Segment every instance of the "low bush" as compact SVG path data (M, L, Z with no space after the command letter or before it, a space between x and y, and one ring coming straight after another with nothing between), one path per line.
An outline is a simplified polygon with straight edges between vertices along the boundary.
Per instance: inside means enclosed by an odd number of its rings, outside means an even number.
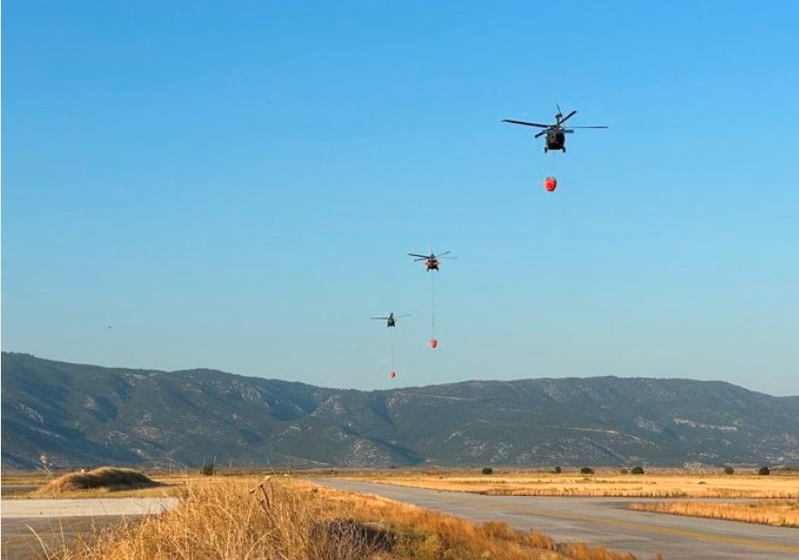
M553 472L556 474L560 474L562 473L562 469L560 466L556 466Z
M583 467L580 469L580 473L585 475L589 475L594 474L594 470L592 468L588 467Z
M728 475L731 475L735 473L735 469L733 467L729 466L725 466L724 469L724 473Z
M763 466L758 470L758 474L762 476L769 475L770 475L770 470L767 466Z
M489 467L484 467L482 470L482 474L485 475L489 475L493 474L493 468Z
M50 482L37 492L41 494L51 495L67 492L93 489L124 490L131 490L152 487L161 485L139 471L127 468L101 467L87 472L75 472L66 474Z
M636 466L631 469L631 473L636 475L640 475L645 474L644 468L640 466Z

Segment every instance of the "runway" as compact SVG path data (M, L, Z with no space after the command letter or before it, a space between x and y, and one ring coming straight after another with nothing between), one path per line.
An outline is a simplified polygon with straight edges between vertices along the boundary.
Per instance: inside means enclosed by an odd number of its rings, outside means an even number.
M371 494L455 515L475 522L502 521L517 529L540 531L559 542L580 541L603 545L614 550L632 553L649 560L659 553L669 560L794 560L799 557L799 529L767 526L740 522L639 512L626 509L630 502L665 501L660 499L560 497L488 496L464 493L446 492L395 485L335 479L313 479L317 483L342 490Z

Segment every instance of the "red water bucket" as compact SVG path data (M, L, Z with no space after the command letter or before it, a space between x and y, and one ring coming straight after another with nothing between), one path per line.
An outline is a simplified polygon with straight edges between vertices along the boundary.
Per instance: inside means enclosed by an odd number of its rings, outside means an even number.
M437 339L433 338L431 338L429 344L432 349L434 349L437 347L438 343Z
M396 371L392 370L391 369L390 376L392 379L396 377Z
M545 180L544 185L546 190L550 192L556 191L555 190L557 186L557 179L554 177L547 177Z

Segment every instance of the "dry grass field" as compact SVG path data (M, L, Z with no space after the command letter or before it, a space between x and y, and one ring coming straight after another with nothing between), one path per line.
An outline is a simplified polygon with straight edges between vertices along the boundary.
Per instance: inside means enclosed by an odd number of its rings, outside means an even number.
M388 471L376 471L369 473L341 475L347 478L439 490L494 495L617 497L708 498L740 498L799 499L799 473L773 474L769 476L760 476L756 474L743 474L725 475L722 471L688 472L662 469L639 475L621 474L617 470L597 470L596 474L582 475L578 471L555 473L539 471L504 471L485 476L478 470L468 473L461 471L399 471L395 473Z
M678 515L724 519L777 526L794 527L799 528L799 501L759 501L746 503L690 502L646 503L631 504L630 508L635 510Z
M286 559L299 560L398 560L402 559L523 560L635 560L634 556L582 544L558 544L540 534L515 531L502 523L473 524L454 517L374 497L342 492L281 478L253 488L254 481L230 480L215 483L206 481L190 484L177 509L139 522L129 521L80 540L76 544L46 551L48 560L168 560L198 558L224 560Z
M682 498L744 498L782 500L799 499L799 471L774 471L768 476L759 476L754 471L725 475L721 469L694 471L679 469L648 469L644 475L621 474L618 469L597 469L594 475L581 475L578 470L566 470L558 474L541 470L513 470L497 469L492 475L482 475L479 469L469 470L462 469L406 470L383 469L363 471L316 471L297 475L321 475L441 490L491 495ZM264 474L238 471L223 471L212 477L204 476L195 471L175 471L171 472L147 471L146 474L157 486L127 490L118 488L70 489L61 488L56 497L109 497L179 496L186 492L187 487L196 483L223 483L231 481L248 481ZM48 483L52 483L57 478L43 473L3 474L2 485L31 486L30 491L3 497L16 499L42 496Z
M2 487L24 487L24 491L11 494L3 494L3 499L58 498L129 497L176 497L185 494L189 485L201 482L206 483L219 483L225 481L243 479L252 480L252 475L237 474L223 477L217 476L207 477L194 472L154 473L145 473L152 484L112 484L88 485L80 485L72 484L77 476L91 473L110 467L102 467L86 473L75 471L56 476L45 473L20 473L2 476Z
M54 473L47 473L42 471L10 473L3 473L2 478L2 485L38 486L42 487L51 482L70 474L75 474L81 472L77 470L71 470ZM179 471L167 473L159 472L153 472L146 470L138 470L152 480L164 484L172 484L187 481L197 481L210 478L200 475L196 470L190 471ZM110 467L98 467L101 469ZM98 470L94 469L90 472Z

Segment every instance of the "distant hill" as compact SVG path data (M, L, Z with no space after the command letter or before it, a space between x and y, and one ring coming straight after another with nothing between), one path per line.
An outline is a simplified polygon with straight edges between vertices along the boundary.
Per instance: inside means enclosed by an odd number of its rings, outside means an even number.
M660 465L744 463L799 464L799 397L772 397L723 382L610 377L481 381L379 391L338 390L285 381L246 377L205 369L170 372L110 368L57 362L17 353L2 353L2 465L8 467L33 467L43 452L59 466L126 465L197 465L214 458L224 465L367 466L435 464L446 465L614 465L639 463Z

